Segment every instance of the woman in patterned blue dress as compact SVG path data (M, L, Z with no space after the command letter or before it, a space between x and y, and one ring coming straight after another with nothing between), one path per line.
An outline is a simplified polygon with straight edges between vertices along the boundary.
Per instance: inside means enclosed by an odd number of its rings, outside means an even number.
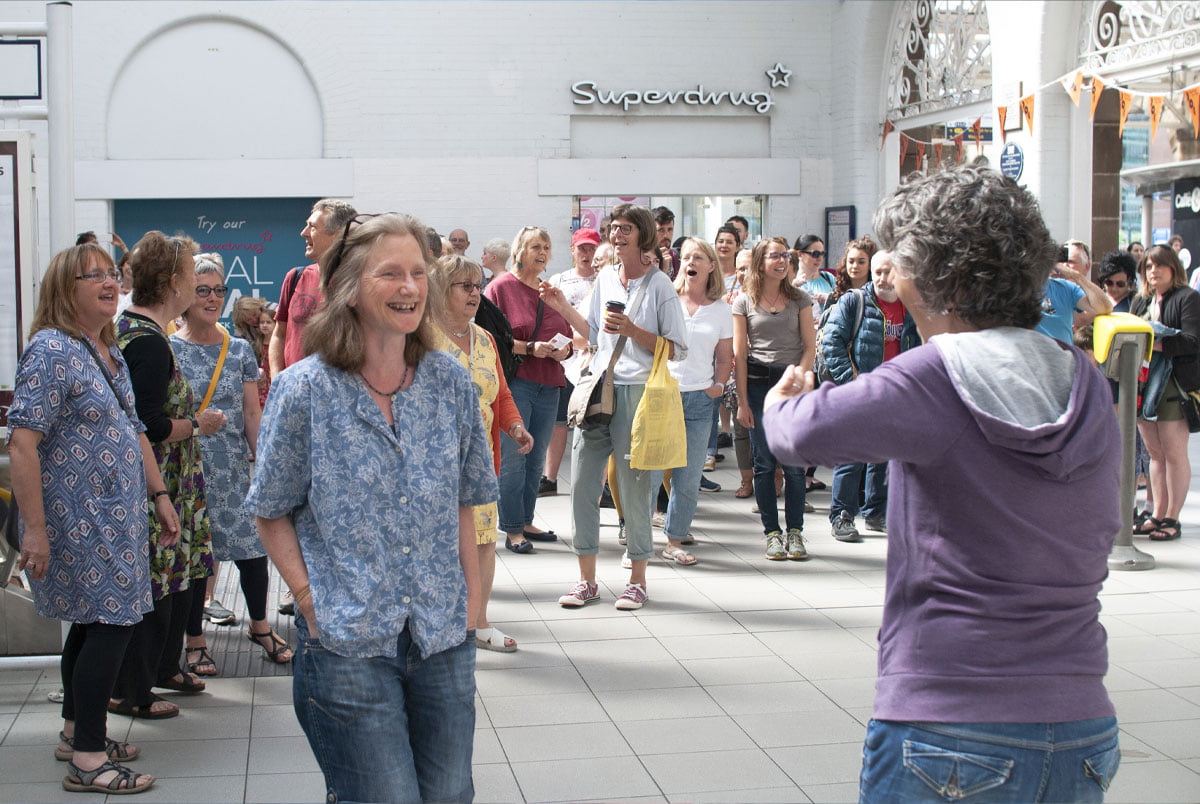
M196 297L184 315L184 326L171 337L171 348L195 395L205 399L224 343L229 343L218 380L208 405L226 413L226 422L217 433L200 438L205 480L205 494L213 541L212 545L215 561L235 561L251 622L247 637L263 648L267 658L277 663L289 663L292 654L285 641L273 632L265 616L269 581L268 561L251 514L243 503L249 487L250 459L255 450L261 415L257 380L260 375L252 346L241 338L231 338L217 323L224 307L226 291L221 268L210 255L196 255ZM194 584L186 644L188 670L199 675L216 675L217 667L207 649L203 628L205 584Z
M20 510L21 556L19 565L28 575L38 615L71 622L61 661L64 724L54 756L70 762L63 784L66 790L132 793L148 789L155 779L116 763L136 759L138 748L106 738L106 708L132 629L152 607L149 572L147 498L162 528L161 542L172 543L179 538L179 521L134 407L129 371L117 346L114 325L120 279L110 256L96 244L84 244L55 254L43 279L29 345L21 356L9 418L12 480Z
M468 374L451 355L436 350L428 300L428 272L432 262L423 224L405 215L389 214L354 218L321 259L320 278L325 301L303 333L306 357L275 377L261 428L256 472L246 504L255 514L265 548L295 597L297 636L293 697L297 715L324 775L330 801L470 801L474 703L475 634L471 626L478 616L479 578L472 507L496 501L499 492L475 389Z

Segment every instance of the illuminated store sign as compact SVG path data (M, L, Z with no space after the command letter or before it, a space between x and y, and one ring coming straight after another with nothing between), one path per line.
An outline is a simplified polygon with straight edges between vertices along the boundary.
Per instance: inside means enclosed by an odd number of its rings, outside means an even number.
M600 88L595 81L582 81L572 84L573 104L582 106L595 104L620 106L626 112L639 105L666 105L683 104L693 106L716 106L726 103L732 106L745 106L753 108L759 114L766 114L775 103L771 91L710 91L701 84L692 89L670 91L658 89L630 90L609 90ZM764 72L771 80L771 88L787 87L792 72L779 63L775 63L774 67Z

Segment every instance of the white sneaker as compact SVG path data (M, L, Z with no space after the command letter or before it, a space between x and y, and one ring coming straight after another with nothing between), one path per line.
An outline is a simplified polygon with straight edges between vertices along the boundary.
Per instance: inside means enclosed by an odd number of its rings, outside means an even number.
M632 561L628 554L627 550L623 555L621 562L621 567L624 569L632 569Z
M641 608L648 597L644 588L639 584L630 583L626 585L625 590L615 603L616 610L636 610Z

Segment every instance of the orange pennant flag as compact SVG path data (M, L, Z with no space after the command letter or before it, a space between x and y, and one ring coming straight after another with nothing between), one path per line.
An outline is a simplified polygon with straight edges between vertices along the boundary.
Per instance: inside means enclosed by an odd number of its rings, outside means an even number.
M916 148L917 164L916 166L918 170L922 169L924 162L926 147L926 143L917 140Z
M1123 132L1132 103L1133 97L1131 93L1123 90L1119 90L1119 137L1123 136Z
M1079 105L1083 82L1083 75L1082 71L1077 70L1072 76L1063 78L1061 83L1063 87L1076 107Z
M880 150L884 147L887 137L894 129L893 123L889 120L885 120L883 126Z
M1101 95L1105 87L1103 80L1098 76L1092 76L1091 81L1091 99L1090 120L1094 120L1096 109Z
M1149 115L1151 130L1151 141L1155 137L1162 113L1165 99L1165 96L1151 96L1149 99Z
M900 164L902 168L905 162L910 142L910 138L902 132L900 135Z
M940 169L942 163L943 155L943 144L939 142L934 143L934 148L937 165Z
M1034 104L1035 96L1032 94L1025 97L1020 100L1020 110L1028 128L1030 134L1034 133L1033 132Z
M978 148L981 141L982 118L978 117L972 125L973 137Z
M962 132L953 138L957 151L957 163L962 163L964 156L964 138Z
M997 107L997 114L999 122L999 126L1002 138L1002 142L1006 142L1006 127L1005 129L1007 111L1007 107L1003 105Z
M1194 87L1184 91L1185 105L1193 123L1194 137L1200 139L1200 87Z

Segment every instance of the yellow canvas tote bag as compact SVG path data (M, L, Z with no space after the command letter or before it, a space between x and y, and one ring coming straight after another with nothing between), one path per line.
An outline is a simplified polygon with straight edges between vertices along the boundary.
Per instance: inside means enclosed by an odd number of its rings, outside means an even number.
M633 420L631 438L630 467L641 470L662 470L685 466L687 459L687 445L682 403L677 380L671 376L668 365L670 341L660 336L657 340L651 373Z

